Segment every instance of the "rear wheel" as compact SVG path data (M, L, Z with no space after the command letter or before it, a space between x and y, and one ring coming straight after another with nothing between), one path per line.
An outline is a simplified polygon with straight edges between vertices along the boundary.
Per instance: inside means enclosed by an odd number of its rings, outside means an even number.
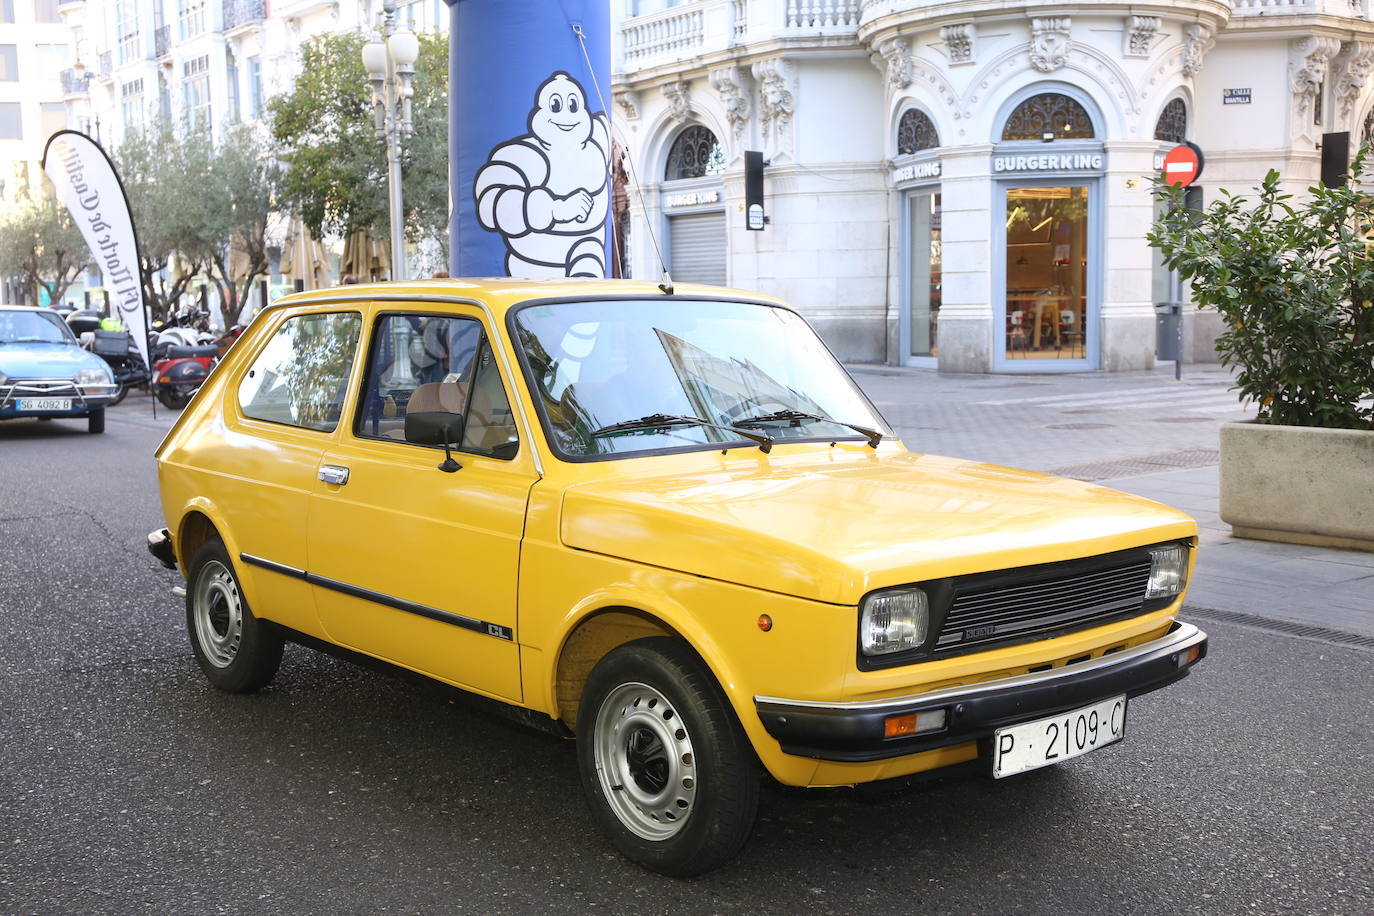
M92 411L88 414L88 432L92 434L99 434L104 432L105 426L105 408L102 407Z
M759 792L759 765L735 715L707 667L685 643L673 638L655 637L627 643L602 658L589 677L581 700L578 722L578 756L584 790L594 816L622 854L649 869L671 876L688 877L717 868L736 856L753 828Z
M222 542L212 537L197 551L191 563L186 598L188 632L196 659L209 681L218 688L232 692L254 692L269 683L279 667L284 647L283 640L252 613L239 585L232 563Z
M163 386L158 388L157 393L158 400L168 409L179 410L184 408L190 401L194 393L192 389L176 386Z

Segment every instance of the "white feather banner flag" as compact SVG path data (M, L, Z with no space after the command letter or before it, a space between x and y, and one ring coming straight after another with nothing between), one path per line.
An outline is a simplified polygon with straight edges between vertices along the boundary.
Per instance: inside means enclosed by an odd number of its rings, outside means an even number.
M111 294L112 313L122 320L146 363L148 359L148 324L140 273L139 251L130 206L114 165L101 146L89 137L76 131L62 130L50 136L44 152L43 167L80 230L103 274L103 285Z

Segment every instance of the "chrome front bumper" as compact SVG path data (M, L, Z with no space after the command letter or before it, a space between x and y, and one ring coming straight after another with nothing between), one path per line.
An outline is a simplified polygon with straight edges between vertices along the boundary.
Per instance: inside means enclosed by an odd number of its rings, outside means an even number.
M1192 624L1178 622L1161 638L1097 658L1027 674L900 697L875 700L831 703L757 696L753 699L762 724L788 754L847 763L879 760L987 738L1003 726L1032 720L1122 694L1133 697L1164 687L1187 675L1192 665L1207 655L1207 635ZM934 712L945 710L945 725L941 730L895 738L884 738L884 724L889 717Z
M72 399L73 404L70 412L53 411L25 412L34 415L58 415L84 412L101 407L112 397L117 389L116 384L79 386L71 378L44 378L40 379L10 379L8 383L0 386L0 411L17 410L18 401L22 398L55 397Z

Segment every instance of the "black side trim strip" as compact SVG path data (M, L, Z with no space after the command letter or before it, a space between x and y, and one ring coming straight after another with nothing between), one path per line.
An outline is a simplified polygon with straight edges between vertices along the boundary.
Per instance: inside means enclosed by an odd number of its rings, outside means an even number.
M475 632L510 641L514 638L512 628L453 613L335 580L247 554L241 552L240 559L245 563L304 580L312 584L419 616L460 627Z

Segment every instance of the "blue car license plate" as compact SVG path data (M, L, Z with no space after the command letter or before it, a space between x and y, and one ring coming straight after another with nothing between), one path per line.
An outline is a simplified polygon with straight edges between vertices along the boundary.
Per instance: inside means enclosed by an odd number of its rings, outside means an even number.
M72 409L72 398L29 398L18 400L18 410L22 412L27 411L68 411Z

